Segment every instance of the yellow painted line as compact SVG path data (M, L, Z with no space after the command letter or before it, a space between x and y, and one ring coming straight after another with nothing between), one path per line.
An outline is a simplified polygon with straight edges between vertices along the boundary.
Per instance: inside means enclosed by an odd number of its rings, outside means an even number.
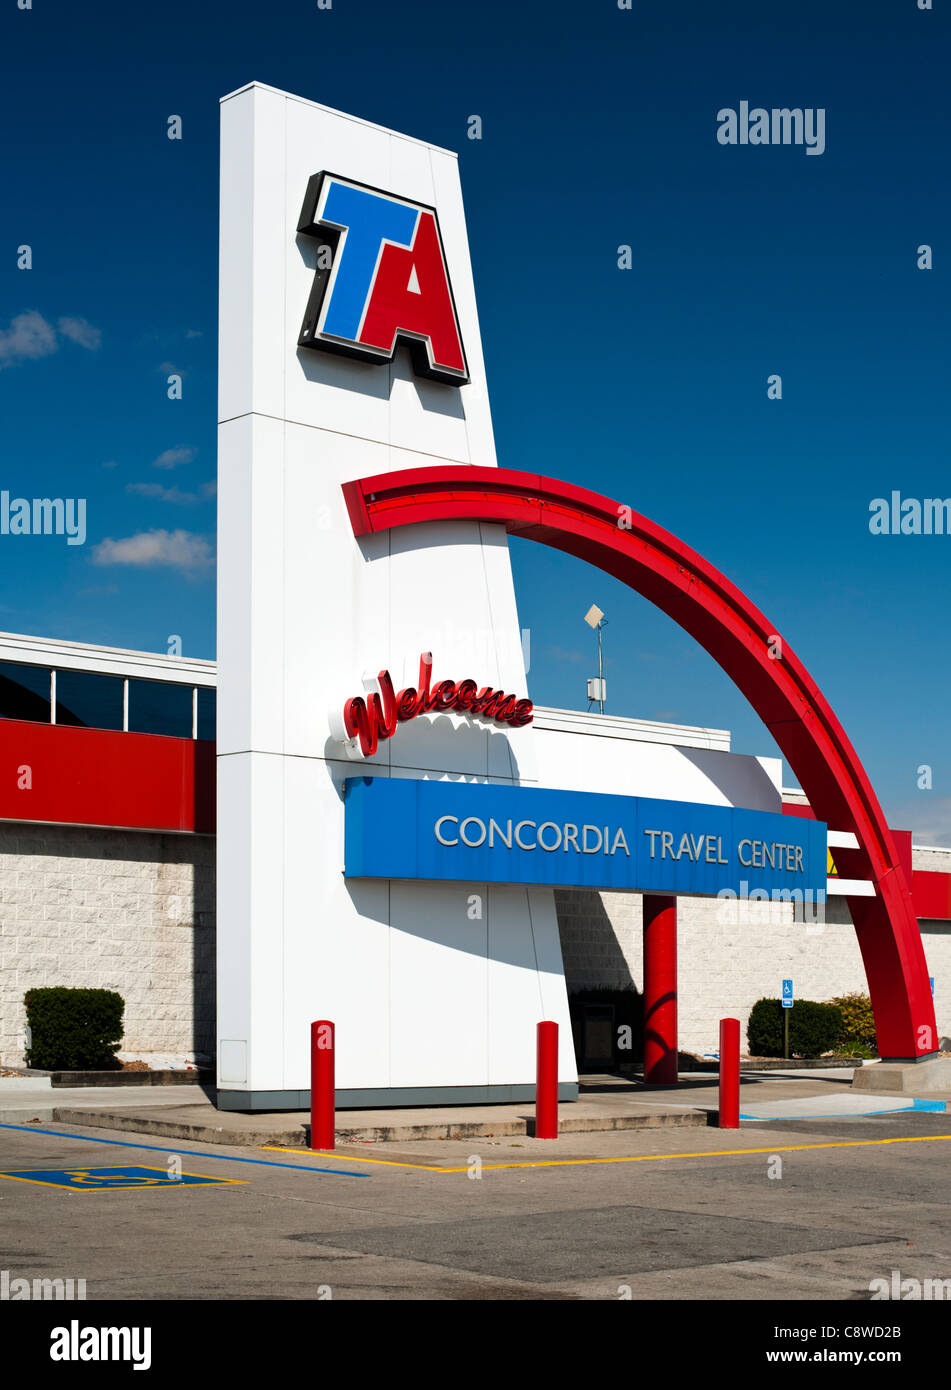
M951 1140L951 1135L882 1139L863 1141L843 1141L791 1146L773 1146L764 1148L694 1152L626 1157L565 1160L541 1160L535 1163L525 1162L498 1164L483 1164L483 1171L489 1169L564 1166L633 1162L657 1161L668 1159L732 1156L781 1153L815 1149L841 1148L893 1143L928 1142L940 1139ZM444 1172L465 1172L467 1168L438 1170Z
M2 1173L0 1177L12 1180L18 1180L28 1182L37 1185L44 1185L54 1187L64 1191L77 1190L75 1187L71 1188L67 1185L45 1181L43 1180L26 1178L16 1173Z
M482 1171L560 1166L579 1166L714 1157L772 1154L812 1150L951 1140L951 1134L946 1135L901 1137L859 1141L839 1141L786 1146L662 1154L564 1160L543 1160L492 1164L482 1163ZM335 1151L321 1151L333 1154L335 1159L403 1167L447 1174L469 1172L470 1165L452 1168L359 1157L339 1154ZM261 1146L279 1151L311 1155L317 1151L283 1148L276 1146Z

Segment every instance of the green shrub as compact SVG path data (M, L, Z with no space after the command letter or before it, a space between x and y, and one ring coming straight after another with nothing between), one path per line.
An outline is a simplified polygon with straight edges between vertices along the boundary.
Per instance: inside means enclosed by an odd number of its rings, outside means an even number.
M875 1055L877 1044L874 1018L870 997L860 992L854 992L828 1001L840 1009L843 1021L842 1030L836 1043L858 1043L871 1050L869 1055Z
M871 1059L874 1054L866 1044L859 1042L852 1041L836 1045L835 1050L836 1055L847 1057L867 1059Z
M763 999L756 1002L751 1012L747 1028L748 1047L750 1056L779 1057L784 1056L784 1011L789 1013L789 1056L806 1057L817 1057L832 1050L842 1030L842 1013L836 1005L803 1000L796 1001L788 1011L784 1010L780 999Z
M25 1002L31 1042L26 1054L27 1067L45 1070L115 1069L118 1065L115 1055L121 1043L123 1032L124 1001L118 993L103 989L58 987L32 989L25 994Z
M777 1057L783 1055L784 1041L784 1031L783 1013L780 1001L766 998L757 1001L751 1010L747 1026L747 1036L748 1050L751 1056Z

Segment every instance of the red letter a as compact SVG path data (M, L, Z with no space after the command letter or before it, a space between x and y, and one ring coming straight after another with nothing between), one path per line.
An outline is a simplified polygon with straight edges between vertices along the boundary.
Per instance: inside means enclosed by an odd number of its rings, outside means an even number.
M420 211L414 245L409 249L385 242L359 340L364 343L392 353L397 333L403 333L428 342L427 367L430 374L464 382L468 375L456 316L434 216L431 212Z

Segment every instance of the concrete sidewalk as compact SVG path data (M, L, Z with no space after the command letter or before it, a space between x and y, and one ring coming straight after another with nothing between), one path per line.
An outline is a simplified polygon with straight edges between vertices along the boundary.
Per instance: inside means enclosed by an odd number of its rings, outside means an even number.
M275 1145L306 1147L310 1114L302 1111L247 1115L217 1110L205 1089L197 1085L171 1088L78 1088L62 1093L34 1079L0 1082L0 1121L8 1123L56 1123L150 1135L165 1139L239 1146ZM580 1100L559 1106L559 1128L562 1135L618 1131L700 1127L716 1124L718 1078L707 1073L682 1073L676 1089L647 1088L640 1080L605 1075L582 1077ZM534 1106L531 1102L489 1105L352 1110L337 1111L336 1135L339 1144L461 1140L475 1138L532 1137L534 1130ZM835 1119L923 1108L909 1096L856 1094L851 1087L853 1068L748 1072L741 1075L740 1110L745 1120ZM929 1102L926 1109L944 1109L943 1102Z
M204 1097L190 1103L88 1108L76 1104L54 1106L54 1119L61 1123L124 1130L189 1141L248 1146L267 1144L305 1146L311 1117L305 1112L248 1115L219 1111ZM465 1139L479 1137L526 1136L534 1132L534 1105L516 1103L481 1106L431 1107L338 1111L335 1132L339 1143ZM560 1105L559 1126L561 1133L664 1128L707 1125L707 1112L678 1097L610 1093Z
M0 1122L21 1123L36 1119L44 1123L53 1121L65 1097L92 1108L107 1107L111 1110L122 1111L139 1108L146 1099L153 1104L158 1090L151 1087L132 1088L96 1087L73 1088L62 1090L52 1088L49 1078L18 1078L2 1077L0 1081ZM199 1085L168 1088L174 1104L207 1102L206 1094Z
M90 1088L63 1093L35 1088L0 1092L0 1119L23 1124L33 1120L145 1134L173 1140L247 1146L274 1144L296 1147L306 1144L310 1117L305 1111L247 1115L217 1110L201 1086L170 1090ZM707 1073L682 1073L677 1088L647 1089L641 1081L611 1076L582 1077L580 1100L560 1105L559 1124L561 1134L696 1127L714 1124L718 1098L717 1078ZM533 1135L534 1107L530 1102L479 1106L427 1107L338 1111L336 1131L338 1143L447 1140ZM842 1098L829 1108L827 1100L821 1107L831 1113L849 1097L852 1068L743 1074L741 1089L741 1110L754 1111L764 1103L774 1103L774 1112L807 1099Z

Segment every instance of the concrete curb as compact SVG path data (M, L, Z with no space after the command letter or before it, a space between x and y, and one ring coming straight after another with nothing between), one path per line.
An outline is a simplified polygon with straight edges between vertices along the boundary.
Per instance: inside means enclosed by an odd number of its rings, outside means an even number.
M140 1072L119 1070L97 1071L42 1070L32 1069L7 1069L18 1071L15 1080L27 1080L40 1085L45 1081L54 1088L125 1087L149 1088L185 1085L214 1084L214 1072L182 1068Z
M52 1118L55 1123L132 1132L166 1138L213 1144L252 1147L267 1145L307 1147L307 1127L302 1123L291 1129L255 1129L192 1123L118 1111L88 1110L58 1107L53 1110ZM534 1116L524 1116L507 1120L438 1122L416 1125L387 1124L353 1127L340 1126L335 1129L336 1142L439 1140L494 1137L530 1136L534 1128ZM707 1112L688 1108L664 1110L658 1108L645 1113L598 1116L560 1116L559 1127L561 1133L574 1133L681 1127L707 1127Z
M818 1070L837 1069L862 1066L864 1060L845 1056L809 1058L752 1058L741 1055L740 1062L741 1073L764 1073L789 1070ZM716 1075L719 1071L719 1062L714 1060L692 1059L688 1061L681 1058L678 1069L680 1076L699 1075ZM643 1066L636 1064L629 1066L622 1064L620 1070L621 1077L641 1079L643 1075Z

